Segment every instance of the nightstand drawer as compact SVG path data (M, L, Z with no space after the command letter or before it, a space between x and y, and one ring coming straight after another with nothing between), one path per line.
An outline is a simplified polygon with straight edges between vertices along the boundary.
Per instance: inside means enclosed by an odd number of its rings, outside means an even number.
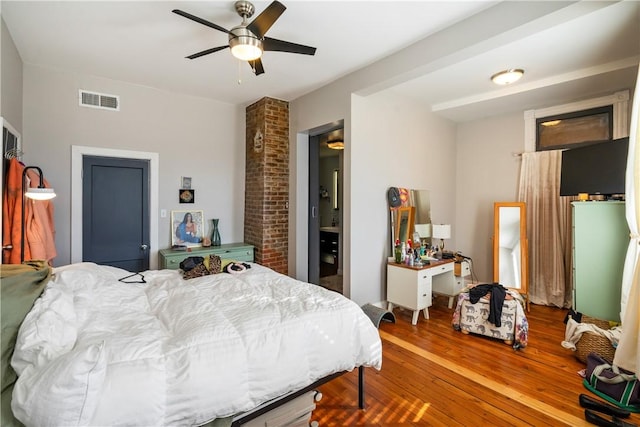
M214 247L202 247L194 248L190 251L178 251L167 249L159 251L159 269L179 269L182 261L187 258L193 256L197 256L204 257L212 254L217 255L222 259L226 259L244 262L254 262L254 246L242 243L236 243L232 244L226 244Z
M221 259L227 259L237 261L250 262L254 262L253 246L249 249L241 250L227 250L223 252L217 252L214 254L219 255Z

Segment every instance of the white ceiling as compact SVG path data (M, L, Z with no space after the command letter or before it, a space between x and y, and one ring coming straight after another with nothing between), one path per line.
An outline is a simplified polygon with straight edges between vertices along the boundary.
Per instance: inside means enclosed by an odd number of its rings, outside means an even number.
M217 100L227 103L247 105L265 96L292 100L383 58L497 4L493 1L317 1L283 0L287 9L266 34L270 37L318 47L315 57L269 51L263 55L265 74L255 77L246 63L238 63L227 49L192 61L183 57L208 48L228 44L225 34L172 13L171 9L178 8L229 29L241 22L232 1L2 1L0 10L24 63L89 74ZM554 15L553 20L526 23L509 32L509 37L493 37L485 41L482 49L428 66L411 80L398 83L392 90L425 103L438 113L456 121L472 120L488 115L553 105L634 87L640 55L640 1L631 0L620 2L589 2L588 13L579 8L568 8ZM489 76L497 71L514 66L525 69L525 76L519 83L499 89L489 81ZM255 1L256 17L270 1ZM536 3L522 1L523 13L526 7L538 7Z

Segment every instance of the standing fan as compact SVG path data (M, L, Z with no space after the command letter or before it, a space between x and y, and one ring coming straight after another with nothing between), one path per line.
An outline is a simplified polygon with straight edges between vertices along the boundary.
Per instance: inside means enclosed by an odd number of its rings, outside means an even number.
M188 59L195 59L230 47L233 55L239 59L247 61L256 75L264 74L261 58L264 51L276 51L310 55L315 55L316 48L281 40L265 37L265 34L285 10L285 6L278 1L274 1L250 23L246 21L253 16L255 9L252 3L243 0L235 2L235 9L242 18L241 24L228 30L218 25L175 8L172 12L209 27L228 34L229 44L208 49L187 56Z

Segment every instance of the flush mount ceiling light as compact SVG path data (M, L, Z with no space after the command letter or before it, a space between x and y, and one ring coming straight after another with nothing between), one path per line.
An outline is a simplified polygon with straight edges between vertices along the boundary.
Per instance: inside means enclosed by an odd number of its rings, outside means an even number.
M495 83L499 85L507 85L515 82L521 78L524 74L524 70L520 69L507 69L509 70L504 70L497 73L491 76L491 80Z
M332 149L339 150L343 150L344 148L344 142L341 140L337 140L333 141L329 141L327 142L327 146Z

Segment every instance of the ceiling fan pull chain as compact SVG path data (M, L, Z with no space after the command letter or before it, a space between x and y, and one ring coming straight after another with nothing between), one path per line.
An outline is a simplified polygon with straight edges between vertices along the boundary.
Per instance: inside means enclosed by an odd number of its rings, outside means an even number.
M238 67L238 82L237 80L238 85L240 85L242 84L242 80L241 75L242 71L241 67L242 65L242 61L238 60L237 59Z

